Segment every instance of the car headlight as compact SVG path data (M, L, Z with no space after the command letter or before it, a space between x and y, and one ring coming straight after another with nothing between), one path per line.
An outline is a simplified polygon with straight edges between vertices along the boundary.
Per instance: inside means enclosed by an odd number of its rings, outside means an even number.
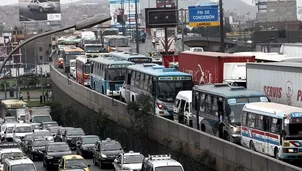
M71 138L67 138L67 140L71 140Z
M106 158L108 157L104 154L102 153L101 153L101 157Z
M55 157L51 156L47 156L47 159L53 159Z

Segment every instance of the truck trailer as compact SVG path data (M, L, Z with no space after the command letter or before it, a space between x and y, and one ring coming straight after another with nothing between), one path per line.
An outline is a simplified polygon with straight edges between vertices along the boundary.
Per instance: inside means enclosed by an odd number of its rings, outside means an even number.
M179 67L179 71L188 73L192 74L193 78L194 84L198 85L202 84L206 84L221 83L225 81L225 79L234 83L236 82L230 80L230 79L240 80L239 82L245 82L245 76L240 76L236 78L233 76L237 74L232 74L229 65L225 66L226 63L232 63L234 66L234 63L240 63L242 64L250 62L255 62L255 56L241 55L232 54L215 52L195 52L185 51L179 53L178 57ZM232 67L234 68L233 72L238 72L238 67ZM224 74L227 70L228 74Z
M301 63L279 62L274 62L270 63L246 63L247 75L247 88L264 92L270 99L273 102L299 107L302 107L302 88L301 86L302 82L301 73L302 67Z

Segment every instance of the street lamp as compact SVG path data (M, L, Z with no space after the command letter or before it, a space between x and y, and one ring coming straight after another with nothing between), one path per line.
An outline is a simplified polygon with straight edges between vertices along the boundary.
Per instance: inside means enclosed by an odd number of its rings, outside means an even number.
M53 34L66 30L70 29L75 28L75 30L80 30L92 27L92 26L106 22L111 20L111 17L104 18L106 14L98 14L94 16L81 21L76 23L75 25L65 27L60 29L47 32L34 36L24 41L11 51L8 56L4 61L0 69L0 73L2 73L2 71L5 65L10 59L15 52L20 48L26 44L41 37Z

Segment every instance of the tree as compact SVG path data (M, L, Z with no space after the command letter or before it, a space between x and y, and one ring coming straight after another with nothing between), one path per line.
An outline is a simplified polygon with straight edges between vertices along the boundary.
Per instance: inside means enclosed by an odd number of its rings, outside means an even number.
M152 113L151 112L153 108L153 106L151 102L151 97L147 95L142 94L138 96L137 95L137 100L134 102L129 102L127 108L130 118L130 124L128 128L128 131L131 136L132 137L137 139L135 140L140 140L142 145L143 145L142 150L143 152L146 148L148 139L148 130L150 121L152 117Z

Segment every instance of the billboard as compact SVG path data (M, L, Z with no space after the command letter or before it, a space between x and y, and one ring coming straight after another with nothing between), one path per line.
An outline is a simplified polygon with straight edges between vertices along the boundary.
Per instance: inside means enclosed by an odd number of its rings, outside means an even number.
M22 21L57 21L61 20L60 0L19 0L19 20Z
M114 0L109 0L110 8L110 14L112 18L111 23L111 25L119 25L118 18L118 16L123 15L124 15L125 23L126 27L131 26L135 26L135 5L136 1L137 1L137 10L139 14L140 12L140 0Z
M174 27L178 25L178 20L177 16L178 10L174 7L170 8L145 8L146 26L146 28L152 28L169 27Z

